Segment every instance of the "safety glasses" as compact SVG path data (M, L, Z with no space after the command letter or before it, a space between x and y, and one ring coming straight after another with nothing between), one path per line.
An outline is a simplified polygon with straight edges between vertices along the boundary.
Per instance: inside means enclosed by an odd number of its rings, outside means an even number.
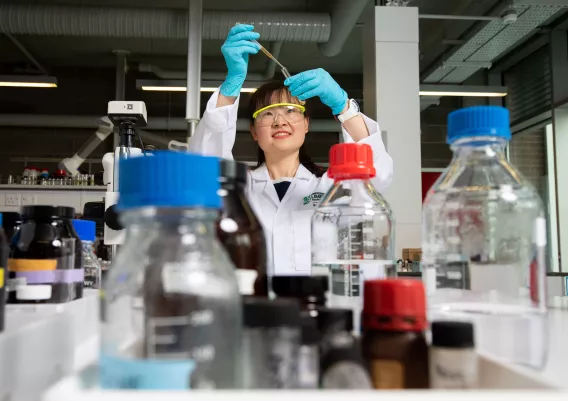
M304 117L305 107L301 105L292 103L277 103L265 107L258 110L253 114L253 118L260 127L272 126L279 116L289 123L295 123L301 121Z

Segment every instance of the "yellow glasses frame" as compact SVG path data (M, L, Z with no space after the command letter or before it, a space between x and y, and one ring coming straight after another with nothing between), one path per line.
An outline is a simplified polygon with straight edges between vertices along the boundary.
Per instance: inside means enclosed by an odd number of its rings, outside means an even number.
M253 113L253 119L257 119L255 118L262 112L268 109L275 107L285 106L289 106L297 108L303 113L305 112L305 107L301 105L294 103L275 103L277 104L272 104L268 106L262 108Z

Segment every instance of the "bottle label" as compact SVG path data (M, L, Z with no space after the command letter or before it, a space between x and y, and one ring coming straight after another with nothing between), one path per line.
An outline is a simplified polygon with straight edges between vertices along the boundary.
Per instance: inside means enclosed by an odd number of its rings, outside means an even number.
M191 360L147 360L122 358L103 354L100 361L101 383L101 388L112 389L162 390L185 390L190 388L191 376L196 364Z
M465 261L455 261L442 264L436 266L436 288L446 288L471 290L469 262Z
M8 270L11 272L23 272L46 271L51 271L56 270L57 264L57 260L51 259L44 260L40 259L8 259Z
M373 360L371 363L371 377L375 389L405 389L404 373L404 366L399 361L393 360Z
M239 291L241 295L254 295L254 285L257 278L258 274L256 270L236 269L236 273L238 281Z
M20 277L16 278L12 278L7 280L6 286L6 290L9 292L16 291L19 286L23 286L27 285L27 282L25 277Z
M438 347L433 347L430 356L430 379L432 388L445 389L472 389L478 387L478 369L477 354L471 349L446 349Z
M323 389L355 389L359 390L368 389L372 389L373 385L367 371L364 367L357 363L349 361L341 361L334 364L323 373L321 381Z

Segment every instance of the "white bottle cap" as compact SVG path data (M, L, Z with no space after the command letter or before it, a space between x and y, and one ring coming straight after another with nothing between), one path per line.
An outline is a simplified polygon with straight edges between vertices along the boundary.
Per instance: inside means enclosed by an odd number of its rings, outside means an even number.
M24 301L34 301L47 300L51 298L52 293L52 289L51 285L26 285L24 286L19 286L16 291L16 299Z

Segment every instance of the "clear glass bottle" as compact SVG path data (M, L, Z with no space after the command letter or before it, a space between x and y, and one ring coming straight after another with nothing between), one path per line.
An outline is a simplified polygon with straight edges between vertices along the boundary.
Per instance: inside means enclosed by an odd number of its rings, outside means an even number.
M394 252L394 218L387 202L373 186L370 180L376 173L373 163L372 148L367 144L346 143L333 146L330 151L330 163L328 175L335 180L334 185L322 199L312 218L312 274L323 269L330 272L330 287L329 306L352 308L354 312L354 327L358 332L362 300L363 281L373 279L396 275Z
M120 161L120 196L118 207L127 230L125 243L119 250L104 286L103 329L100 371L102 388L171 389L208 388L240 388L242 314L241 301L234 267L216 237L216 223L221 205L218 192L219 159L184 153L164 151Z
M533 232L543 219L542 203L536 191L507 160L505 148L510 137L509 111L501 107L479 106L453 112L448 118L448 141L454 153L452 162L428 193L424 203L423 214L422 255L423 277L427 286L429 314L430 320L465 320L474 322L478 350L513 362L539 367L544 364L547 347L545 295L544 291L546 267L534 261Z
M101 265L96 255L95 255L93 246L96 236L96 225L94 221L74 219L73 222L73 226L82 243L83 268L84 270L84 288L95 289L99 289L101 281Z

